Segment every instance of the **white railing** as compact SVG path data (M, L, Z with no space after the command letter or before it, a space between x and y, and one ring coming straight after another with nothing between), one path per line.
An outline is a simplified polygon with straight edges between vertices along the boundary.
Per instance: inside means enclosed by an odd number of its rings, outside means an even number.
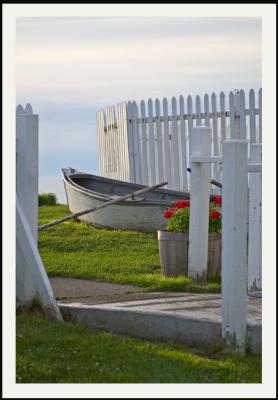
M191 152L193 127L203 125L212 126L211 151L213 156L221 156L223 141L230 138L246 139L249 144L261 143L262 137L262 90L260 89L257 96L252 88L246 97L244 90L237 92L230 92L228 98L222 91L218 98L214 92L211 96L206 94L202 102L199 94L193 102L193 96L172 98L170 108L166 97L161 103L158 98L154 101L150 99L146 102L142 100L139 105L134 101L124 102L97 112L99 151L99 167L100 175L116 179L150 185L166 180L170 189L189 191L190 187L190 175L187 170L189 166L189 156ZM211 169L211 178L217 180L221 180L221 170L218 165L214 164Z
M188 271L190 277L202 277L206 274L208 251L208 228L210 163L221 162L223 169L222 200L222 335L228 346L238 353L244 353L246 349L247 337L246 306L247 291L250 295L261 292L261 169L261 144L251 144L251 156L248 160L248 141L243 139L230 139L223 142L223 157L210 157L210 143L213 130L209 127L195 127L192 137L191 164L191 186L190 197L191 201L189 230ZM248 188L248 174L251 174L249 181L249 191Z

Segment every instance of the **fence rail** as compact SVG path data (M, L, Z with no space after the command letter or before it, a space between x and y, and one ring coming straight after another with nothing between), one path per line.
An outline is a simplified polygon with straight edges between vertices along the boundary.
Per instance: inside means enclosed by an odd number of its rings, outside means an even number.
M165 97L162 101L158 99L146 101L142 100L139 105L134 101L123 102L99 111L97 115L99 148L99 163L100 175L116 179L148 185L152 185L167 179L169 189L190 191L190 176L187 171L190 166L189 155L191 151L192 133L193 127L203 125L212 127L212 134L211 145L212 155L217 157L222 155L222 144L225 139L243 139L248 141L248 152L250 156L250 144L262 142L262 88L256 93L252 88L247 96L243 90L231 92L226 96L222 91L218 97L214 92L210 96L206 94L203 99L198 95L193 99L192 95L187 96L173 97L169 102ZM219 165L215 164L211 166L211 178L220 181L223 174Z

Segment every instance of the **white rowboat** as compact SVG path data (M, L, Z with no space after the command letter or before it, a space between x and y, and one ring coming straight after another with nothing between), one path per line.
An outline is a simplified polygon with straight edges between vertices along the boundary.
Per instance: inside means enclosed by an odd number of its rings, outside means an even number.
M154 232L165 228L167 221L164 217L165 210L173 205L173 203L180 200L189 199L189 193L165 189L157 188L140 196L119 202L108 207L97 211L80 216L80 220L91 224L95 226L115 229L145 231L146 232ZM62 173L68 204L70 212L75 213L94 207L129 193L142 189L146 186L133 183L125 182L86 173L80 172L71 168L67 169L63 168Z

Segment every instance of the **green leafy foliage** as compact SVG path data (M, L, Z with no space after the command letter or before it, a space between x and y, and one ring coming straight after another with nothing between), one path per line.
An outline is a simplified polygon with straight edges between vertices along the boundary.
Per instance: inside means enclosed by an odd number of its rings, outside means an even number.
M55 194L53 193L42 193L38 195L38 205L41 206L52 206L57 204L57 198Z
M171 208L165 211L164 216L168 221L166 229L170 232L176 232L185 233L189 232L190 205L190 200L182 200L173 205ZM222 221L221 218L222 216L220 210L221 203L222 201L220 196L216 196L210 200L209 207L209 232L221 232L221 225Z

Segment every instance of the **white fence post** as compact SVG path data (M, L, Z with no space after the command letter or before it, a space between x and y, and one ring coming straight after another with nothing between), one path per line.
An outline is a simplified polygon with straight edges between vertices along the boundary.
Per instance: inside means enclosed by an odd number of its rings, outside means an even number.
M17 145L16 176L16 189L23 208L24 213L29 223L31 231L35 241L37 243L38 209L38 115L34 115L30 104L26 104L25 111L22 106L18 106L16 112L16 141Z
M247 163L247 140L228 140L223 143L223 183L222 194L223 198L222 211L222 316L222 335L226 342L226 345L236 353L244 353L246 349L246 335L247 331L246 320L247 275L247 204L248 186Z
M207 271L208 245L209 202L211 167L209 163L201 163L191 162L191 179L190 202L189 242L188 259L188 274L192 277L204 277ZM192 129L192 141L191 145L192 152L191 156L211 156L211 148L212 128L205 126L199 126Z
M253 294L261 290L262 268L262 240L261 211L262 181L261 183L262 176L261 172L257 173L251 173L249 177L249 221L248 244L248 290L249 294ZM251 163L261 163L262 159L262 144L251 144L250 149L250 159Z
M38 115L34 115L30 104L26 104L25 111L20 104L16 110L16 190L17 194L16 199L16 300L17 306L22 306L30 304L38 293L43 307L47 309L55 318L62 319L61 315L37 248L38 228Z
M16 190L25 216L28 221L33 239L37 244L37 238L38 198L38 116L33 114L30 106L26 107L26 112L20 104L16 110ZM16 243L16 289L17 305L25 304L32 301L36 293L36 290L30 274L26 268L27 263L17 238Z

